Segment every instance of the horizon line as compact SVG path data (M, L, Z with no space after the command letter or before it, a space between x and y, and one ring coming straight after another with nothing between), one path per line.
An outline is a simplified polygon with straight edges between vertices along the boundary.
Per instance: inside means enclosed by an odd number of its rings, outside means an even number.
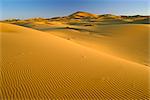
M70 14L64 15L60 16L62 15L58 16L44 17L38 16L34 17L33 15L33 17L21 18L13 17L15 18L2 18L2 20L0 15L0 21L11 19L19 19L23 20L33 18L46 18L44 19L49 18L62 17L68 16L74 13L79 12L83 12L97 15L102 15L109 14L119 16L134 16L138 15L143 16L150 16L149 14L119 14L107 13L97 14L85 11L77 11Z

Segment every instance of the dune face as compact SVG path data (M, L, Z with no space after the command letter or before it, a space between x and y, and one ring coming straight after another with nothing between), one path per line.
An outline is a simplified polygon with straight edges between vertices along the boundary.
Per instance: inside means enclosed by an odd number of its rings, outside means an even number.
M78 18L80 19L81 18L98 18L98 16L97 15L86 12L79 11L74 13L68 16L71 18L79 19Z
M0 99L5 100L41 100L56 99L63 100L61 99L70 100L78 100L95 99L106 100L110 99L119 100L127 99L132 100L138 99L145 100L150 99L149 78L149 74L150 68L144 65L136 63L132 61L122 59L116 56L112 56L101 51L95 50L95 49L83 46L59 37L54 36L45 32L38 31L33 29L26 28L19 26L4 23L0 23L1 29L1 44L2 56L1 63L2 61L1 72L1 79L0 77L1 85L1 92ZM118 32L117 37L121 37ZM126 34L120 34L125 36L126 39ZM122 36L121 40L124 41ZM115 44L115 42L111 44Z
M121 25L110 25L98 26L80 27L70 26L70 28L66 29L65 28L59 29L60 28L55 28L55 30L52 29L44 30L49 33L69 40L88 47L95 49L99 51L102 51L111 55L115 56L128 60L139 63L145 65L149 66L149 49L148 51L149 45L149 29L150 29L149 25L135 24L125 24Z

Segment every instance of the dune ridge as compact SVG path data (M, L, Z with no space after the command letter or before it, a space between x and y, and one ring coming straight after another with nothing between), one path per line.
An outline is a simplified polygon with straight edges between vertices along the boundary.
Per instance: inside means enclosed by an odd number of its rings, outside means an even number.
M58 99L63 99L67 100L74 99L98 99L105 100L112 99L116 100L121 99L150 99L149 78L149 74L150 68L146 66L129 61L110 56L102 52L97 51L93 49L82 46L70 41L36 30L10 24L0 23L1 29L1 36L2 42L1 46L2 50L2 62L1 73L2 77L1 82L1 94L0 98L4 100L13 100L27 99L34 100L41 99L39 100Z

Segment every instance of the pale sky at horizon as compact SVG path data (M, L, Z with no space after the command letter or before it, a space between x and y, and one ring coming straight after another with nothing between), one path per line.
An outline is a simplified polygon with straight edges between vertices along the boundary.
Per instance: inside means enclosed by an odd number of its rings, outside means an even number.
M1 11L0 15L0 20L5 19L12 18L16 18L23 19L35 17L42 17L47 18L59 16L63 16L71 14L77 11L84 11L97 14L106 14L125 15L150 15L150 11L149 5L150 7L150 2L147 0L0 0L0 11Z

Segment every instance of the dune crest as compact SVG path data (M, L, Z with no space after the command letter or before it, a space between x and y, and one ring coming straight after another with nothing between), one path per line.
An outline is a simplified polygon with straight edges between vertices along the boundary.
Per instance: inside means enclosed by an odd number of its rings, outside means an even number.
M79 11L74 13L68 16L71 18L97 18L99 17L95 14L93 14L86 12Z

